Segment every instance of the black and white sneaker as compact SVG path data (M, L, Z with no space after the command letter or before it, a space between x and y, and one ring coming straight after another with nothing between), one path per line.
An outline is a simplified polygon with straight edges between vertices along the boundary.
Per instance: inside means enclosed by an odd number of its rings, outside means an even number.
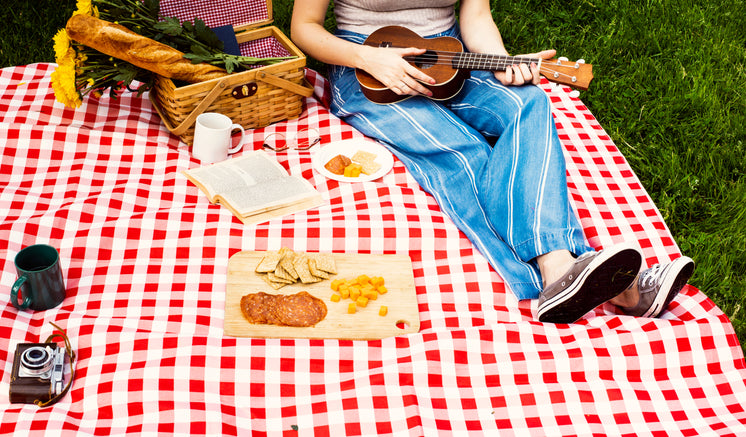
M585 314L605 302L617 296L632 284L641 268L642 256L639 250L635 246L624 243L596 252L588 252L579 256L564 277L547 286L539 295L538 308L538 317L541 322L562 323L572 323L578 320Z
M620 307L625 314L640 317L658 317L674 299L690 278L694 270L694 263L692 259L682 256L667 264L663 265L657 264L639 274L638 285L640 296L637 306L629 308Z

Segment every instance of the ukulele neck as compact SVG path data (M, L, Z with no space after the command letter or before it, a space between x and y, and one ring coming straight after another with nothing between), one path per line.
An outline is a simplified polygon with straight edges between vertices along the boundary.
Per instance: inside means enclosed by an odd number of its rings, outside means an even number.
M476 70L497 71L503 71L513 65L525 64L529 65L534 62L537 66L540 66L541 59L528 57L501 55L470 53L454 53L451 62L453 68L458 69Z

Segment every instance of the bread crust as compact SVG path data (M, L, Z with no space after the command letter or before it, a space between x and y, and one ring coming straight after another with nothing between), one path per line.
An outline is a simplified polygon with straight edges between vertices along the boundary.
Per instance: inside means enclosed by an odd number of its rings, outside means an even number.
M184 53L169 46L138 34L120 25L113 23L85 14L78 14L71 17L67 22L66 29L68 36L75 41L113 57L126 61L134 65L165 77L192 83L196 83L225 76L227 72L222 68L205 63L194 64L189 60L183 57Z

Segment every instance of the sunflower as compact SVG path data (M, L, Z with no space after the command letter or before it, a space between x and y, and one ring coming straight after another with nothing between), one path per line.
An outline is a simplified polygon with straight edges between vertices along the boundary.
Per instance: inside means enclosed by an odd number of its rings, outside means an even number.
M75 52L71 44L71 40L69 38L65 29L64 28L59 30L53 39L54 45L55 58L57 63L59 64L63 58L68 57L75 58Z
M99 13L97 7L92 4L92 0L78 0L76 5L78 9L72 14L75 15L80 14L91 15L99 18Z
M57 101L62 102L66 107L77 108L82 104L81 98L76 86L75 61L74 57L63 57L60 62L55 71L51 73L51 81Z
M61 29L54 37L54 45L55 59L58 66L52 74L51 79L56 99L68 107L79 107L81 104L81 98L76 86L76 67L81 67L86 59L86 55L82 53L77 53L73 46L72 42L67 35L65 29Z

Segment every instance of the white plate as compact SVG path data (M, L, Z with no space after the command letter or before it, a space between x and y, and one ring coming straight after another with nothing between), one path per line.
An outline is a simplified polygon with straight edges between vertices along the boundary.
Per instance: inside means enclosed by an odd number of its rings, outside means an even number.
M385 175L392 169L394 161L392 154L386 148L379 144L368 140L360 139L349 139L322 145L312 158L314 168L320 173L328 178L343 182L362 182L375 180ZM369 152L376 155L375 162L381 165L381 168L373 174L368 175L361 173L359 177L347 177L335 174L327 170L324 166L327 162L336 156L341 154L350 158L359 150Z

